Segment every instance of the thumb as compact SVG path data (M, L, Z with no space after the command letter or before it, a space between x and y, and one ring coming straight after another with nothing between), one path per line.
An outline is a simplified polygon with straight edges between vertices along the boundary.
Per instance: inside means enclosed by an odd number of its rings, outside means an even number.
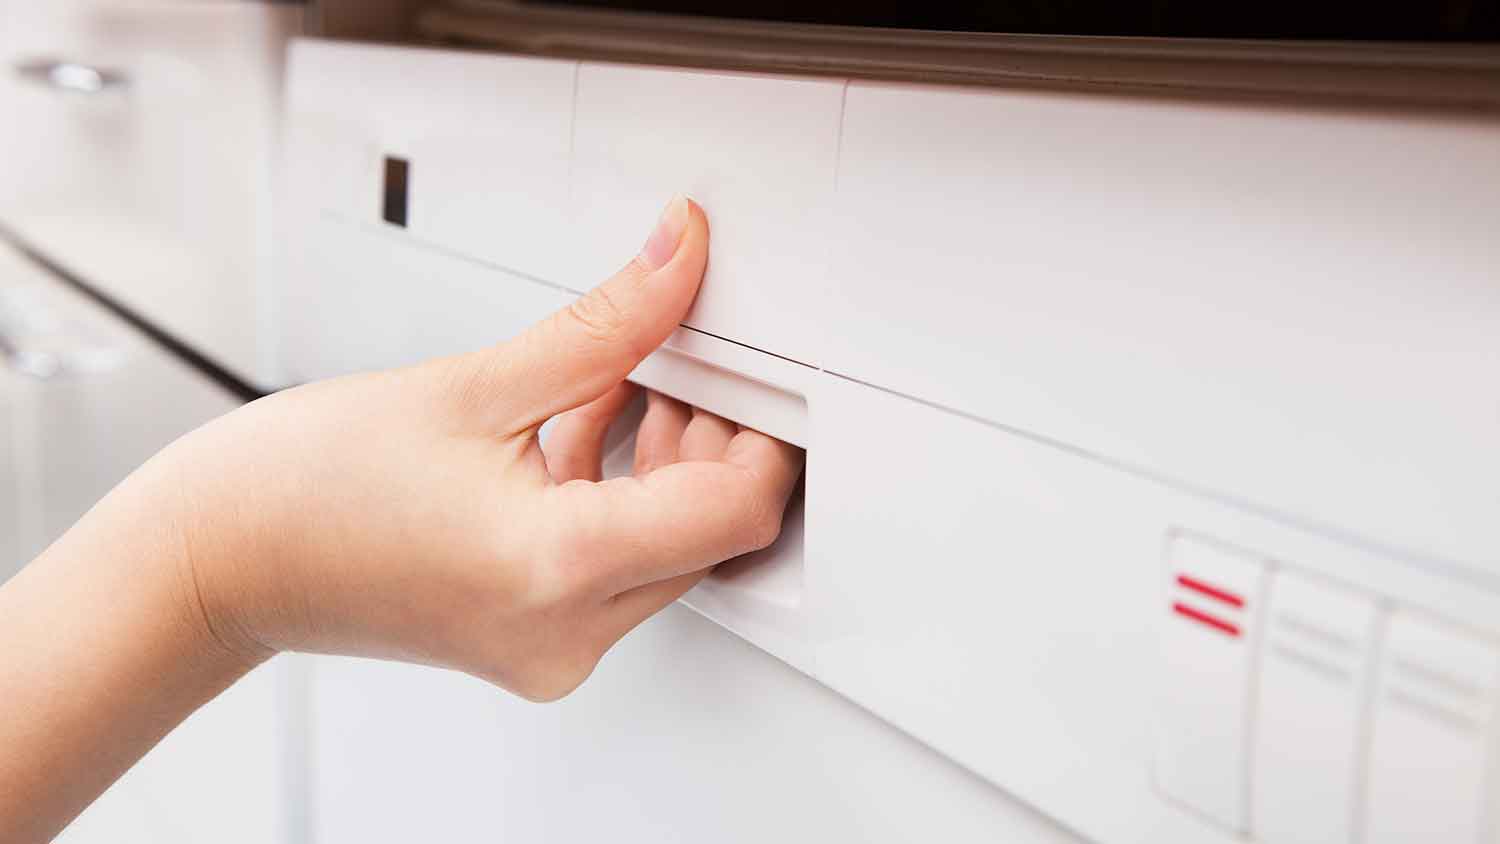
M700 207L680 194L668 203L639 254L614 276L507 343L469 356L464 393L488 398L480 404L489 418L482 421L490 431L510 433L534 429L550 418L601 397L617 385L678 326L696 296L706 266L709 234L707 219Z

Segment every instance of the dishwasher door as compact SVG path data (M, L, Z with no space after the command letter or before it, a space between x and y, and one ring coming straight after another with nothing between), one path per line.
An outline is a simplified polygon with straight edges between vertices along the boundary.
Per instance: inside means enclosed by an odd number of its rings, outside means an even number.
M58 536L133 469L171 441L239 404L231 395L8 247L0 244L0 370L0 426L8 436L0 453L0 471L5 471L0 526L6 529L0 580L8 578ZM71 844L147 841L174 844L211 840L247 844L286 840L290 801L286 774L294 757L287 737L288 664L279 660L263 666L189 718L93 804L57 840ZM100 705L101 717L108 717L109 706Z
M359 659L320 658L313 680L311 731L315 841L574 842L911 842L1077 842L1078 836L793 668L679 603L652 618L618 644L579 690L556 704L533 704L457 672Z

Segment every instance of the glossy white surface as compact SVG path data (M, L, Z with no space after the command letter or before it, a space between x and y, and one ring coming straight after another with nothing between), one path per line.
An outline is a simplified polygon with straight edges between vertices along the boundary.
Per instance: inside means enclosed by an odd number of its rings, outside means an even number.
M1468 634L1408 613L1397 613L1389 623L1375 700L1363 840L1371 844L1421 841L1480 842L1493 840L1496 808L1492 775L1496 747L1495 722L1496 692L1500 677L1500 651Z
M575 68L571 63L488 55L321 44L317 50L292 50L288 72L309 83L292 87L287 101L287 189L306 196L306 204L338 213L359 224L380 220L380 178L383 156L405 157L410 163L409 228L417 235L522 273L558 276L562 260L578 247L575 238L564 237Z
M1495 407L1492 344L1480 326L1500 309L1480 271L1492 249L1475 222L1493 207L1494 126L1436 118L1063 93L851 86L832 208L820 258L782 235L777 199L741 183L737 162L778 186L785 170L814 184L785 189L794 216L813 206L821 153L808 151L825 88L801 81L582 65L577 73L572 212L597 269L526 279L493 253L465 254L433 234L368 223L332 202L296 208L283 284L286 368L301 377L378 366L504 338L630 258L663 197L702 173L716 244L703 301L737 302L710 331L768 353L684 328L637 377L746 422L805 437L809 463L798 541L757 569L718 575L687 599L699 611L990 782L1099 842L1239 841L1207 816L1166 800L1152 781L1153 728L1189 698L1159 704L1161 631L1214 633L1179 620L1162 588L1162 541L1191 533L1300 577L1355 586L1377 600L1464 625L1488 640L1500 632L1493 489L1486 482ZM1187 797L1236 827L1250 820L1248 731L1197 723L1203 705L1185 705L1187 723L1221 740L1224 758L1198 753L1176 785L1208 764L1213 798ZM1193 680L1228 678L1214 689L1237 719L1254 722L1246 645L1223 664L1189 652ZM347 802L382 790L390 768L329 755L325 774ZM722 143L722 157L700 146L669 157L649 148L667 91L682 99L671 132ZM683 712L664 702L663 717L706 718L731 735L752 724L740 709L704 710L689 696ZM461 85L423 50L388 52L412 78ZM351 48L302 43L300 68L361 59ZM1428 208L1446 227L1411 218L1405 239L1386 237L1394 208ZM1424 182L1399 157L1413 147L1451 162ZM789 672L769 669L756 682L768 699L794 701ZM332 678L327 692L343 702L370 697L354 677ZM383 122L347 137L352 147L386 148ZM758 146L801 129L803 158ZM1257 584L1235 582L1247 597L1246 632L1263 605ZM619 171L611 131L647 175ZM333 90L323 79L294 75L292 89ZM386 99L385 122L421 106ZM599 696L633 680L601 673ZM756 122L723 113L731 93ZM1392 811L1421 813L1409 798L1392 793ZM570 800L559 780L537 802ZM418 736L384 736L401 753ZM1391 195L1411 206L1354 200ZM312 97L300 121L323 113ZM478 767L477 781L510 774ZM506 746L500 734L472 752Z
M1500 187L1500 125L1492 120L1103 94L932 88L855 82L850 84L844 113L832 277L847 315L828 336L824 367L984 417L1077 448L1378 543L1500 574L1500 494L1488 480L1500 473L1500 358L1493 331L1500 318L1500 239L1493 234Z
M1360 796L1365 775L1365 742L1369 734L1369 700L1377 645L1377 607L1372 597L1282 570L1273 577L1262 642L1255 706L1255 731L1253 752L1251 837L1269 844L1311 844L1355 841Z
M301 26L302 10L294 5L173 2L169 0L70 0L60 3L7 3L9 33L0 56L0 104L10 126L26 127L0 136L0 157L9 164L0 175L0 220L79 274L139 310L251 381L270 379L259 335L263 304L259 280L268 245L271 178L284 44ZM66 92L21 78L10 70L15 63L55 57L120 74L125 85L93 94Z
M24 385L20 377L6 370L0 372L0 584L10 578L23 564L24 535L27 531L23 509L34 496L34 486L28 473L23 471L23 455L30 447L28 409L22 404L25 400Z
M578 262L571 280L584 289L616 270L641 245L643 221L651 221L673 192L688 192L708 210L713 230L713 251L703 289L683 324L800 361L816 362L827 324L823 298L831 254L826 239L834 186L843 86L841 81L658 69L585 62L579 67L570 198Z
M64 0L43 4L6 0L0 3L0 98L9 127L25 127L25 131L7 131L0 141L7 162L25 162L25 166L0 167L0 210L8 218L27 208L50 204L123 210L128 202L129 178L108 178L111 172L118 174L133 144L128 98L120 91L70 95L23 78L15 69L23 63L48 58L66 59L113 70L115 55L103 44L95 25L104 5L94 0Z
M571 300L570 294L405 240L379 222L362 226L315 218L303 222L303 232L314 236L290 241L281 261L280 333L285 377L293 381L305 381L367 369L412 363L430 356L475 350L504 339Z
M316 841L677 841L760 842L775 840L905 842L936 838L954 842L1061 842L1079 839L820 686L682 607L673 607L625 638L577 693L555 705L529 704L470 677L432 669L355 660L319 659L314 690Z
M750 372L772 371L769 383L737 368L715 365L698 356L682 353L676 344L642 362L630 375L630 380L731 419L780 439L803 447L807 445L808 415L807 404L800 392L775 385L778 374L794 385L800 385L815 374L813 370L746 350L736 350L731 344L700 335L699 344L759 364ZM678 336L688 336L690 332L682 331Z

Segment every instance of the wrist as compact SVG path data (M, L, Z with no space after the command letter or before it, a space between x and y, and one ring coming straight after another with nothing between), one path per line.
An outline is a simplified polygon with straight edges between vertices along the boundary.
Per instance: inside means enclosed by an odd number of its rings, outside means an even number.
M17 714L0 725L0 840L48 840L173 727L269 656L214 632L200 598L171 467L167 461L153 460L120 485L0 590L0 620L9 651L0 668L0 694ZM100 702L108 702L108 717L100 717Z
M240 535L250 528L231 517L233 503L215 483L205 481L212 472L203 449L195 447L194 435L172 446L143 467L126 483L136 483L141 506L147 513L156 513L161 525L161 552L165 577L170 578L182 612L206 658L239 666L246 672L277 653L265 632L249 622L258 615L251 599L257 592L244 582L246 570L255 569Z

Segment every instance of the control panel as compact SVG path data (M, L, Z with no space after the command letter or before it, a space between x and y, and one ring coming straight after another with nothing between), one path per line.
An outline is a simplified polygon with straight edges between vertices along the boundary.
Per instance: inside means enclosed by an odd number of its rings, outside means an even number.
M1194 534L1176 533L1168 540L1165 611L1161 614L1159 700L1154 762L1154 781L1163 795L1230 831L1270 844L1309 842L1480 842L1490 830L1495 698L1500 652L1484 637L1386 598Z

